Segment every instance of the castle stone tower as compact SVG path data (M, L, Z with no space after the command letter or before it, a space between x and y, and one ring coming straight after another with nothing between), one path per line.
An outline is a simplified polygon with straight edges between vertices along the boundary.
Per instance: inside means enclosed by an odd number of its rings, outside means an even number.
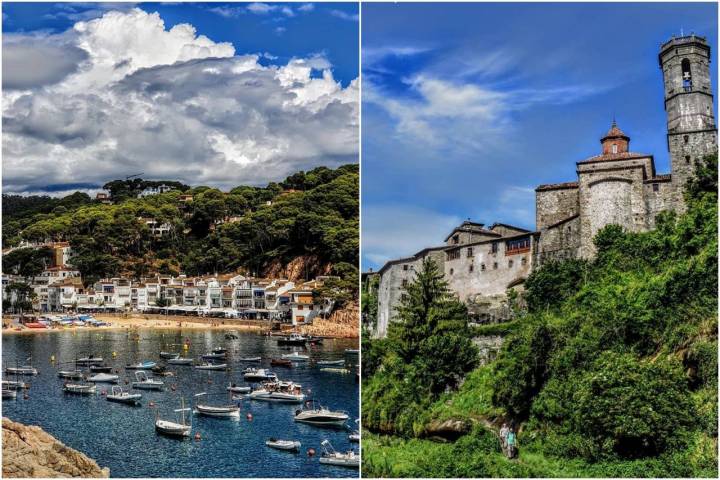
M667 116L667 139L671 160L672 183L676 193L678 205L682 205L682 192L687 181L692 175L696 160L708 154L717 152L717 131L713 108L713 97L710 76L710 47L705 37L691 36L675 37L662 45L659 56L660 66L663 72L665 109Z

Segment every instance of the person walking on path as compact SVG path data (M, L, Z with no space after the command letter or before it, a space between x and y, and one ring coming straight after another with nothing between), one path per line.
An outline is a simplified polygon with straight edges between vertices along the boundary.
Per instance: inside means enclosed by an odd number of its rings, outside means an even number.
M509 429L507 423L503 423L503 424L499 432L501 444L501 446L503 453L505 453L507 448L507 436L509 432Z
M511 428L508 433L506 438L507 450L506 456L510 459L516 458L517 453L517 448L516 444L517 442L515 430Z

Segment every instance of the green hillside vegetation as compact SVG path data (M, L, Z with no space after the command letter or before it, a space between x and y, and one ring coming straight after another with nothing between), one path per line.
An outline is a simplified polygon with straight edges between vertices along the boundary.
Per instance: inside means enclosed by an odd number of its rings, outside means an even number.
M533 273L526 282L527 311L507 329L504 345L496 361L467 374L460 385L455 378L438 391L408 387L394 372L394 338L370 342L368 356L374 363L363 390L363 421L372 433L364 436L363 474L369 476L460 477L464 476L641 477L717 477L717 247L717 156L698 164L697 177L687 185L685 214L664 213L658 217L656 231L632 234L612 225L597 233L597 257L591 261L572 260L550 264ZM514 421L519 427L520 458L510 461L502 455L495 432L502 421ZM469 426L459 439L444 444L426 439L432 426L449 419ZM423 352L432 357L443 349Z
M100 278L121 275L137 277L158 273L199 275L242 270L254 275L262 275L270 265L282 266L299 257L311 256L316 260L303 272L308 279L328 269L344 278L337 287L357 291L359 205L358 165L345 165L334 170L322 167L306 172L299 172L278 183L271 183L265 187L240 186L226 192L204 186L190 188L177 182L150 182L137 180L113 181L104 186L112 193L113 204L105 204L92 200L85 194L77 193L64 198L3 196L3 238L6 246L16 245L21 241L69 241L76 254L72 262L80 271L87 285ZM147 224L139 218L149 218L172 226L170 233L161 237L152 236ZM171 192L139 198L135 197L143 188L161 183L174 186ZM193 194L193 201L186 203L180 200L182 194ZM14 265L17 259L9 258Z

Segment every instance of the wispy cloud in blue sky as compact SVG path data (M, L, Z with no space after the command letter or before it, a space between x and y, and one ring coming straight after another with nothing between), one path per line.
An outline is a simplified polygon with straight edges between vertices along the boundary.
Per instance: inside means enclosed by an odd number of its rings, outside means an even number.
M534 189L538 184L575 180L575 162L598 152L600 138L615 114L622 128L632 137L633 150L654 154L660 172L668 172L661 74L656 63L659 44L683 29L707 36L713 46L717 44L717 7L713 4L406 4L364 4L363 9L363 186L363 266L377 268L390 258L408 255L422 247L440 244L452 224L467 218L486 223L498 221L534 229Z

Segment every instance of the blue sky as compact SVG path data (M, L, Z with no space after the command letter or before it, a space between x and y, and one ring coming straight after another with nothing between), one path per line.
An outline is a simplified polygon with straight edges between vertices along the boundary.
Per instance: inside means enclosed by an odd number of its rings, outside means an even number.
M238 54L251 53L269 53L280 62L286 62L293 57L305 57L321 52L332 62L334 76L346 85L358 76L358 5L354 3L235 3L113 3L9 3L3 2L3 32L28 32L41 30L59 33L72 27L76 21L99 17L107 10L137 7L148 12L159 12L168 29L179 23L190 23L201 33L218 42L232 42Z
M359 161L359 5L352 3L3 3L3 188L5 192L63 195L78 189L92 193L111 180L142 172L145 179L170 179L227 189L243 184L263 185L299 171L322 166L333 167Z
M534 229L534 188L540 184L576 180L575 162L600 153L599 139L610 126L613 116L631 139L631 151L654 154L659 174L669 172L661 72L657 60L659 45L674 35L693 32L707 37L712 47L713 90L717 97L717 7L715 3L555 4L367 4L362 6L363 105L362 136L362 268L378 268L390 258L412 254L423 247L439 245L452 227L467 218L488 224L499 221Z

